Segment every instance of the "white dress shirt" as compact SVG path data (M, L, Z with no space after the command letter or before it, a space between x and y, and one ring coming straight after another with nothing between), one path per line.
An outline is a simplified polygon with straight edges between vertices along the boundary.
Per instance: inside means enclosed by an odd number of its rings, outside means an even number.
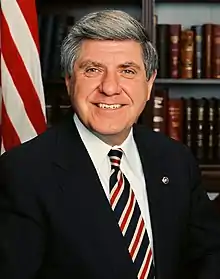
M122 157L120 167L122 171L128 180L133 190L141 211L145 224L148 234L151 245L153 252L153 245L152 232L150 218L148 201L144 175L141 162L137 148L136 144L133 137L133 131L132 129L125 141L119 146L114 146L122 149L124 153ZM110 160L108 154L112 146L105 143L101 140L84 126L75 113L74 116L74 121L81 138L90 156L96 170L105 193L109 200L110 195L109 186L109 180L110 176L111 168Z

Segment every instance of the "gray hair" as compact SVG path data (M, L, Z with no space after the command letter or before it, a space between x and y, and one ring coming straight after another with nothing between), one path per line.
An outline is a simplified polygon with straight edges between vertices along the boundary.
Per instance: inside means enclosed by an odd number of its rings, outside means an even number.
M132 17L127 13L119 10L110 10L106 10L90 13L83 17L77 22L73 26L70 30L69 33L63 41L61 48L61 65L63 70L65 74L72 75L72 70L79 53L81 43L86 39L99 40L133 40L138 42L141 44L143 51L143 59L145 67L147 80L149 79L155 71L157 69L158 59L157 53L150 40L144 28L137 20Z

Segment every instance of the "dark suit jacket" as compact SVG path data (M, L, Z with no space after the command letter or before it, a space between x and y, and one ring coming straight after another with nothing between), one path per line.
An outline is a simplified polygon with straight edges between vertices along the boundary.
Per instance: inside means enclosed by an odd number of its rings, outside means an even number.
M0 157L0 279L7 279L59 279L82 278L97 279L136 279L136 274L122 236L91 160L80 138L71 116L61 124L49 130L40 136ZM156 279L187 279L191 277L187 275L188 269L192 278L215 279L220 278L220 220L212 211L209 200L201 187L199 174L195 163L186 147L144 127L134 127L134 135L140 154L146 179L146 187L148 193L154 243L154 251L156 266ZM170 179L168 185L161 182L164 175Z

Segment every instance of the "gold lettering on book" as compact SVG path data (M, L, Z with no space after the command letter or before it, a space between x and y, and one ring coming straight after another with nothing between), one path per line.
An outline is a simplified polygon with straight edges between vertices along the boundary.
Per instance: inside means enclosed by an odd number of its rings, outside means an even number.
M175 44L177 44L179 41L179 36L171 36L170 38L172 43Z
M199 43L202 41L202 37L199 35L197 35L196 38L196 42L200 42Z
M172 63L173 65L177 65L178 63L178 57L172 57Z

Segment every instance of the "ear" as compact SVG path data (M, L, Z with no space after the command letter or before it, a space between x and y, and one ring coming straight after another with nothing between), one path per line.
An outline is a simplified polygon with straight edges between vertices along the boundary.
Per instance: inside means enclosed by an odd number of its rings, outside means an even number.
M71 77L70 76L66 74L65 78L65 82L68 94L70 97L71 91Z
M157 72L157 70L155 70L155 71L147 82L147 92L148 96L147 97L147 102L150 98L151 94L153 85L156 78Z

